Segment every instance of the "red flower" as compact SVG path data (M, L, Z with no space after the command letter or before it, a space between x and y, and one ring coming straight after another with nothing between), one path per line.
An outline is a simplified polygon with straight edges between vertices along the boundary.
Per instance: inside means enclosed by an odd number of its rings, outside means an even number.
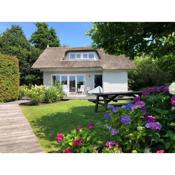
M80 137L80 138L75 139L72 143L73 146L80 146L83 142L83 138Z
M65 153L73 153L73 150L69 147L65 149L64 152Z
M165 151L163 150L157 150L156 153L165 153Z
M93 123L89 123L87 126L88 129L92 129L96 127L95 126Z
M58 133L56 139L58 143L62 142L62 141L64 137L65 136L61 133Z

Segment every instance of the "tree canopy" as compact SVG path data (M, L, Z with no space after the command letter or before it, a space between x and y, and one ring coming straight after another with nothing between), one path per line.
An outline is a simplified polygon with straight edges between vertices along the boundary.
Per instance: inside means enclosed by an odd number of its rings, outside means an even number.
M41 84L42 82L42 75L40 71L35 69L31 69L33 64L41 53L47 46L47 45L54 46L59 46L59 41L56 34L55 30L52 28L49 29L47 24L45 23L36 23L37 29L37 31L32 34L31 42L27 39L21 27L17 25L13 25L3 33L0 36L0 53L15 56L17 57L19 61L20 79L20 84L24 84L28 85L33 84Z
M175 53L175 23L170 23L160 22L156 23L144 22L117 22L113 23L109 22L98 22L93 24L93 28L87 33L93 40L93 46L99 48L104 48L107 53L114 54L124 54L129 56L133 58L140 55L146 54L150 55L154 57L158 57L166 55L170 53Z
M0 51L1 53L10 55L15 56L17 57L19 61L20 75L20 80L22 84L25 83L26 70L28 69L28 61L30 58L31 52L31 48L30 43L25 36L21 27L16 25L14 25L9 29L8 29L1 35L0 40Z
M30 40L33 45L37 48L41 49L42 50L46 48L47 46L48 45L52 47L55 47L60 46L60 42L56 34L56 32L54 28L50 28L50 30L47 23L36 23L37 30L32 34L31 39L32 40Z

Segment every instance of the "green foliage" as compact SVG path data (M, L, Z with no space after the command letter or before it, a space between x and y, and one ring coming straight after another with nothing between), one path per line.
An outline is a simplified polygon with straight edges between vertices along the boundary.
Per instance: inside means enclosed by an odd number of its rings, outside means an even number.
M12 27L11 28L6 30L0 37L0 52L6 54L10 55L15 56L17 57L19 61L20 79L20 84L27 84L25 85L34 84L40 84L42 79L41 78L41 73L37 70L32 70L31 68L33 64L38 57L41 52L41 51L37 49L30 45L30 43L25 36L23 31L21 27L20 26L12 25Z
M73 153L114 153L120 153L121 151L121 149L117 146L113 147L115 148L110 148L106 147L105 142L105 141L107 138L105 133L103 131L103 135L104 134L102 138L99 137L99 129L101 128L95 129L97 128L88 128L89 125L95 126L91 124L88 124L87 126L79 128L73 130L68 134L63 136L63 138L61 142L58 142L58 152L65 152L67 148L72 150ZM63 135L61 134L63 133L58 133L57 138L58 141L59 134Z
M150 57L146 56L142 57L136 57L134 61L136 67L135 68L135 69L129 72L129 87L133 90L139 90L143 88L151 86L155 86L159 85L164 84L170 81L169 77L169 73L163 71L158 65L156 60Z
M37 30L32 34L31 39L32 40L30 40L35 47L40 49L43 50L48 46L46 45L52 46L50 47L55 47L60 45L60 42L56 34L56 31L52 28L49 29L47 23L36 23Z
M24 98L27 94L28 90L28 86L24 85L22 86L20 86L19 89L19 97L17 98L22 99L23 96Z
M46 88L45 93L44 101L47 103L51 103L61 100L63 96L63 91L62 86L51 86L53 87Z
M36 86L31 86L30 90L29 87L26 92L26 96L27 96L32 99L32 103L33 105L37 105L42 102L44 101L45 93L45 88L46 90L45 86L40 86L34 85Z
M159 58L161 59L157 59L157 64L162 71L164 71L164 74L168 75L167 76L167 82L171 82L175 81L175 58L174 54L171 53L162 57Z
M3 102L14 100L18 98L19 88L19 70L18 59L14 57L6 55L0 54L0 101Z
M133 58L140 55L145 54L151 55L155 57L161 57L170 53L174 54L175 40L175 24L173 23L155 22L153 23L147 22L96 22L93 27L88 33L93 40L93 45L96 47L105 49L105 51L111 54L124 54L129 56Z
M26 96L32 99L31 104L36 105L37 105L42 102L48 103L52 103L61 100L64 94L63 93L63 89L61 85L57 84L56 86L49 87L33 85L31 87L25 86L20 86L19 97L20 99L25 96Z
M172 106L170 103L170 96L168 93L164 93L153 93L147 96L142 96L142 100L146 103L145 107L140 109L136 108L134 102L132 105L133 107L129 109L125 107L119 108L116 113L113 110L109 111L110 118L106 119L106 123L108 124L108 127L116 128L118 132L114 135L111 139L118 142L122 149L122 152L145 152L148 147L150 152L155 152L158 150L162 149L170 153L175 151L175 141L173 131L174 133L175 119L174 112L171 110ZM146 127L148 123L154 121L160 123L161 127L160 129L151 129ZM123 124L121 121L122 116L130 116L131 122L127 124ZM151 119L146 118L151 116Z
M32 128L34 132L38 138L41 145L43 149L47 152L58 152L59 146L57 142L56 144L56 136L58 131L63 133L65 135L69 134L73 130L81 126L85 126L90 122L94 123L94 124L98 130L98 137L103 138L105 133L106 132L102 132L101 128L99 129L98 129L100 124L101 125L103 117L102 119L101 115L104 113L100 112L97 114L94 113L94 105L93 103L88 101L89 100L70 100L66 101L60 101L56 103L39 105L40 106L21 106L22 110L29 121ZM100 140L102 139L97 139Z
M146 136L146 132L147 132L144 126L145 124L143 121L143 111L139 109L133 110L127 110L123 108L120 108L117 113L113 113L111 110L110 114L111 120L106 120L106 122L110 127L119 129L118 130L118 134L113 136L111 136L111 139L116 141L120 144L122 148L122 152L132 152L133 150L137 150L137 152L144 152L144 148L143 145L148 145L148 141L145 136ZM129 116L131 119L131 123L126 125L121 123L121 120L122 116ZM106 132L109 132L107 128Z

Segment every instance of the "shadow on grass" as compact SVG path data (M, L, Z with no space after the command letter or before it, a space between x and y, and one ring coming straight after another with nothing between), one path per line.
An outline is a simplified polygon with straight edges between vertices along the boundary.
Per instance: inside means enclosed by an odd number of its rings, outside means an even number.
M91 122L95 124L97 127L102 122L103 118L103 111L97 114L94 111L94 106L83 106L79 107L72 107L70 111L69 109L69 112L61 112L51 113L47 115L42 116L41 118L37 119L34 121L32 121L32 125L34 126L36 135L41 138L46 139L50 141L55 141L56 135L59 132L61 132L65 134L69 133L72 130L81 126L85 126L89 123Z

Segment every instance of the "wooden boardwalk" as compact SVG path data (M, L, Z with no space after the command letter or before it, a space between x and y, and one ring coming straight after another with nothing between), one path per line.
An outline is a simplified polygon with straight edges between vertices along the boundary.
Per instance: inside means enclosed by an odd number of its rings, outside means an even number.
M42 150L35 135L34 134L27 120L21 111L20 106L16 103L8 103L4 104L0 104L0 153L31 153L42 152Z

